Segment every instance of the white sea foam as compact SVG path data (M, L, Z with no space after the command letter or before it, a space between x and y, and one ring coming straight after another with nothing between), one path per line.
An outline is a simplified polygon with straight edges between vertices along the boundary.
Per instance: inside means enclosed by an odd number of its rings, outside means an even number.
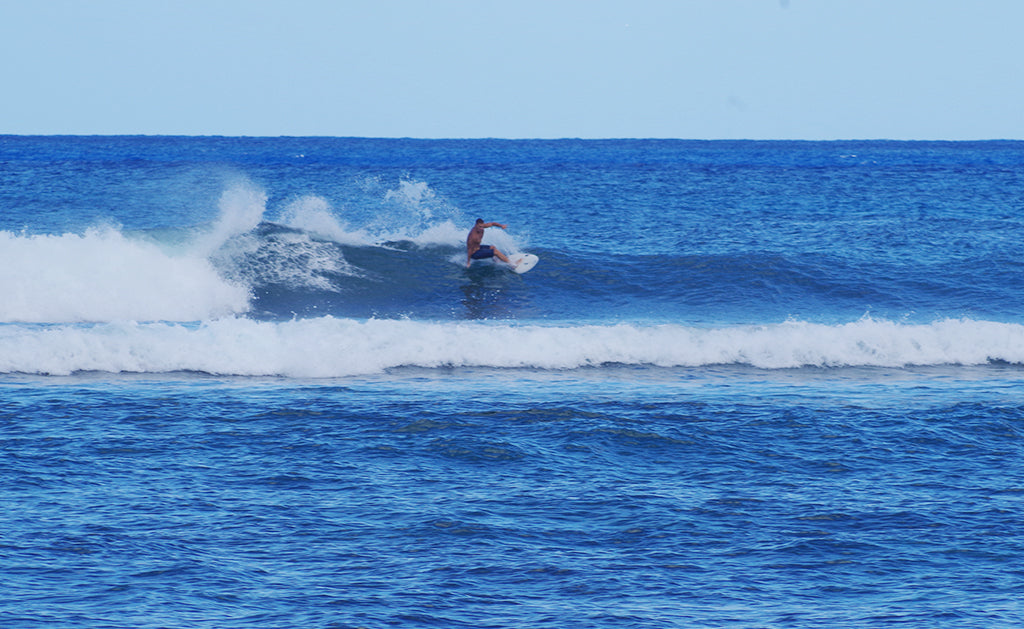
M339 377L380 373L394 367L483 367L557 370L614 364L683 367L734 364L773 369L811 366L833 368L850 366L975 365L997 360L1024 365L1024 329L1023 325L969 320L946 320L924 325L911 325L868 319L834 326L797 322L707 329L680 325L593 325L571 326L512 325L472 322L424 322L404 320L362 320L324 318L272 323L231 317L195 325L126 322L89 325L30 326L0 325L0 372L66 374L84 371L159 373L189 371L238 376Z
M170 253L153 243L129 238L114 228L88 230L85 234L27 235L0 232L0 322L60 322L138 320L168 320L189 321L246 312L250 296L247 288L227 281L220 276L208 260L201 256Z
M141 320L194 321L240 314L249 311L251 291L246 280L218 271L211 259L226 243L233 242L259 225L265 212L266 192L245 179L227 188L219 200L219 217L208 229L196 231L191 238L173 245L126 235L115 227L92 228L81 234L27 235L0 231L0 322L76 322Z

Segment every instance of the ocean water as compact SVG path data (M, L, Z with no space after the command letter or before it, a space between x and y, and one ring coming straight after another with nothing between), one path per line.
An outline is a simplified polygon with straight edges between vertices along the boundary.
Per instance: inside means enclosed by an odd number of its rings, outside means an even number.
M1018 627L1024 617L1024 143L399 140L326 138L0 137L0 627ZM465 235L476 217L509 225L488 230L484 243L540 256L537 268L521 276L490 260L465 268Z

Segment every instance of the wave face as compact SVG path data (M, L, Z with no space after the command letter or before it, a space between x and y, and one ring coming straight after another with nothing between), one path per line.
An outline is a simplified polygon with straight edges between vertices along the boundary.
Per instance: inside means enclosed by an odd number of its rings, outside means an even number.
M607 365L678 367L736 364L765 368L1024 363L1021 210L1023 148L1019 143L935 144L930 143L469 142L206 138L4 138L0 148L6 174L0 186L0 371L32 373L196 371L221 374L332 377L378 373L403 366L569 369ZM489 228L485 241L506 252L531 251L542 259L536 270L521 276L490 260L465 268L464 235L477 216L510 224L507 231Z

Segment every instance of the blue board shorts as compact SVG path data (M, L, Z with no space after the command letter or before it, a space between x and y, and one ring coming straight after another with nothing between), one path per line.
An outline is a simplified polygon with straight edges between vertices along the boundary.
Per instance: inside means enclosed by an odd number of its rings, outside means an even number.
M492 246L486 245L481 245L479 249L471 255L471 259L483 259L490 258L494 257L494 251Z

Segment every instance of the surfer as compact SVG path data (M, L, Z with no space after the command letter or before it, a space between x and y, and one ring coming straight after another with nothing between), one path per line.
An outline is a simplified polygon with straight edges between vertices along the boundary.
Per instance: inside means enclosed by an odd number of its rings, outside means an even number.
M506 230L507 225L494 222L485 223L482 219L478 218L467 236L467 261L466 265L468 269L473 259L483 259L495 257L507 264L511 264L508 258L495 247L481 244L484 234L484 230L489 227L499 227Z

